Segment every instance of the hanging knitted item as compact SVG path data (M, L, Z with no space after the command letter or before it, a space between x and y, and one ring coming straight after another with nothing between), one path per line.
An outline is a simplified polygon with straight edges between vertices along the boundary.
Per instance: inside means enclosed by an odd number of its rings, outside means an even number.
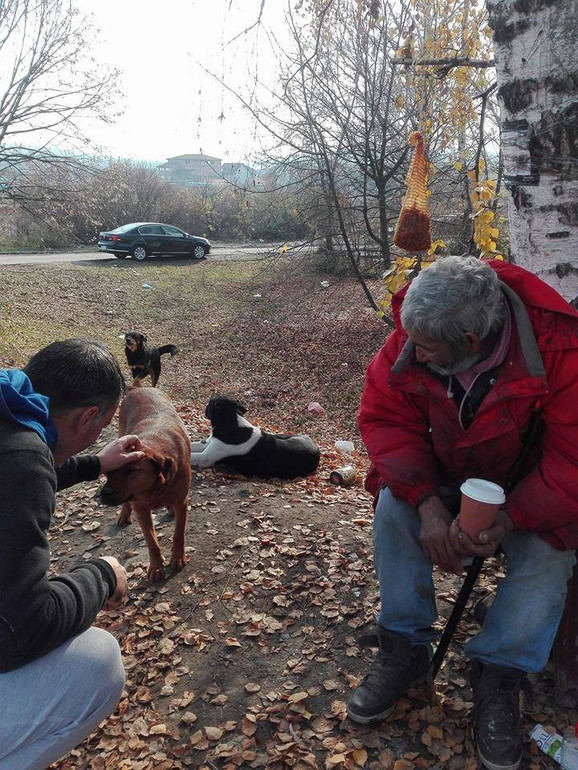
M431 244L430 217L427 202L427 163L424 152L423 138L419 132L415 131L410 134L408 141L409 145L415 147L414 156L411 163L406 180L406 193L403 199L400 213L395 230L393 241L396 246L407 251L428 250Z

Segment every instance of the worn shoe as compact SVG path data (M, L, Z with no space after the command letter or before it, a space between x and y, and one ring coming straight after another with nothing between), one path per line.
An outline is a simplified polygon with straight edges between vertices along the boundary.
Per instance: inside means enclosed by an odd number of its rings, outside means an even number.
M475 619L480 626L483 626L489 611L495 598L495 593L490 593L478 600L473 608L473 614Z
M353 721L360 724L365 724L385 719L393 711L396 701L410 685L424 678L429 666L429 648L424 645L413 645L406 636L389 631L378 625L376 635L365 637L359 643L365 646L378 646L379 650L369 671L355 689L347 707L348 716Z
M518 770L522 757L522 729L520 709L520 695L525 683L526 674L520 670L483 664L478 661L472 661L471 674L471 681L474 697L473 718L478 755L483 765L490 770Z

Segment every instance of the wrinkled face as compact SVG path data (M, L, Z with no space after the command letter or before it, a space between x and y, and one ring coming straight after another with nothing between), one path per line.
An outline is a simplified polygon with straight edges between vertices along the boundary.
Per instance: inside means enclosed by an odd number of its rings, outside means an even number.
M157 490L164 486L169 481L174 464L170 458L159 458L145 457L107 474L107 480L97 495L104 504L115 506L130 500L148 499Z
M473 352L467 338L465 336L462 352L458 355L450 345L433 339L419 332L409 332L408 336L415 345L415 357L418 362L424 364L433 371L442 375L452 375L465 371L478 361L478 352Z

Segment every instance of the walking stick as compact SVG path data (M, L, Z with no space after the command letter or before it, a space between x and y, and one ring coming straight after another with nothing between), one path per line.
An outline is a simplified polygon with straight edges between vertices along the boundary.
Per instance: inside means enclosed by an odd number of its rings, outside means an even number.
M431 661L428 672L427 679L430 684L434 681L437 674L444 660L449 645L462 616L470 596L478 577L484 563L484 557L474 557L474 558L468 569L466 576L457 597L450 616L445 626L441 637Z
M478 577L484 562L484 557L474 557L459 592L450 616L445 626L441 637L431 661L426 678L427 682L432 684L444 660L448 648ZM533 413L528 424L523 441L522 449L509 472L504 486L506 493L510 492L517 484L521 480L525 464L531 449L543 431L543 421L541 415L541 409L536 409Z

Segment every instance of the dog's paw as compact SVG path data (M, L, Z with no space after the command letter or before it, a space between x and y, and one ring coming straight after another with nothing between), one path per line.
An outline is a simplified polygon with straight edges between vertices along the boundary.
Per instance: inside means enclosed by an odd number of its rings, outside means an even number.
M172 570L177 571L181 571L184 567L189 558L185 553L182 552L178 553L172 553L170 562L170 566Z
M147 572L147 578L150 583L157 582L164 578L164 566L161 558L161 562L154 561L150 561Z
M195 453L191 454L190 463L192 467L207 468L212 467L213 462L206 457L203 452Z

